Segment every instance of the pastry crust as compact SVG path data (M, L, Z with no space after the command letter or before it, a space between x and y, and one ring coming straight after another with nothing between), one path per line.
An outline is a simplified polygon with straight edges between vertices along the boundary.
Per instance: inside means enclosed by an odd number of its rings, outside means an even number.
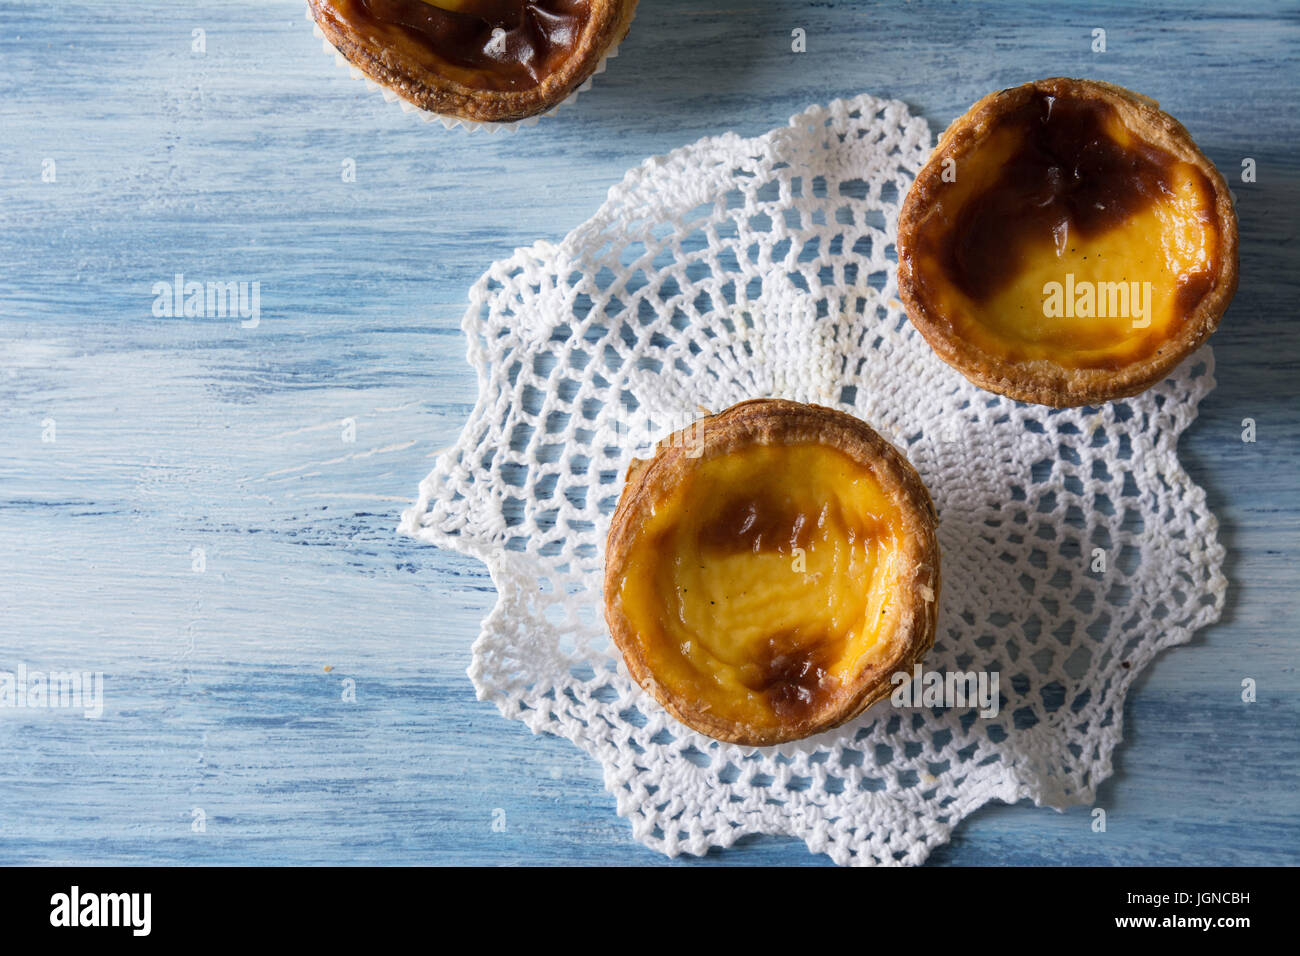
M452 77L435 72L384 46L377 38L361 35L332 10L327 0L308 0L313 16L328 41L366 76L422 109L438 114L479 122L511 122L542 113L558 105L593 74L608 51L626 36L639 0L590 0L590 15L570 54L553 72L532 88L521 90L494 90L472 87Z
M978 101L946 130L910 190L901 211L898 231L899 295L912 322L943 361L958 369L977 386L1022 401L1058 407L1093 404L1138 394L1164 378L1213 333L1234 294L1238 279L1238 226L1227 183L1179 122L1160 110L1154 100L1112 84L1082 79L1051 78L992 93ZM1218 249L1210 287L1152 353L1116 367L1071 367L1043 358L1014 361L991 353L954 333L952 326L920 293L914 248L919 230L940 203L948 184L943 181L944 168L961 168L963 158L978 150L998 121L1022 109L1032 96L1043 95L1054 97L1071 97L1109 107L1137 139L1197 169L1213 188L1212 217L1217 221Z
M689 427L702 429L702 440L693 446L679 432L660 443L653 459L633 461L608 536L604 584L606 621L632 677L682 723L721 741L754 746L770 745L803 738L847 722L892 691L891 677L900 670L909 674L934 643L940 582L937 513L918 474L905 457L864 422L831 408L773 399L756 399L739 404ZM835 449L867 468L901 518L903 531L896 547L895 597L900 611L879 638L885 656L865 662L834 694L815 702L810 710L781 719L777 727L724 718L701 700L670 692L657 678L645 645L623 607L621 588L643 521L698 463L755 445L791 445L812 443Z

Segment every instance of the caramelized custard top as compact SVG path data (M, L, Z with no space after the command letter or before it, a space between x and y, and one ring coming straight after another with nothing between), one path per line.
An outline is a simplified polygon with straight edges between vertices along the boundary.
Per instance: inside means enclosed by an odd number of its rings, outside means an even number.
M574 51L589 17L589 0L325 0L339 18L353 30L364 35L378 35L384 43L432 72L446 74L472 88L494 91L519 91L533 88L558 69Z
M882 638L897 614L895 551L903 537L899 507L885 494L870 470L838 450L817 444L748 447L698 462L640 528L619 590L623 609L662 688L724 717L760 727L801 719L852 692L852 677L893 648Z
M1128 129L1111 104L1039 89L1020 106L995 120L980 142L952 162L950 179L934 185L935 204L906 249L921 298L953 331L1013 360L1046 358L1073 367L1116 367L1150 354L1173 333L1211 287L1218 270L1219 235L1214 186L1199 168L1145 141ZM1049 301L1048 290L1056 283L1066 300Z

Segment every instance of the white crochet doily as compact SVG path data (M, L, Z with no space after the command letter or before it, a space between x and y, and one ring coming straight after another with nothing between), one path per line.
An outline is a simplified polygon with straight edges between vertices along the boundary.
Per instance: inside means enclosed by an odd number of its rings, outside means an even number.
M1226 587L1215 518L1176 458L1176 442L1214 382L1208 347L1144 395L1097 408L1061 410L1025 405L979 390L935 357L896 301L893 243L899 205L930 147L930 130L901 103L862 96L809 110L760 138L720 135L645 162L614 187L596 215L555 245L540 243L492 266L473 288L464 327L481 392L459 443L439 458L401 528L422 539L485 561L500 595L475 644L469 673L480 696L535 730L569 738L603 764L605 784L639 840L666 854L701 854L751 833L793 834L840 863L919 863L969 813L993 799L1061 806L1089 801L1111 771L1126 690L1153 655L1219 617ZM794 744L758 749L718 743L679 724L629 678L604 624L601 593L604 540L627 466L656 440L701 415L761 395L827 404L861 417L905 451L926 482L940 514L943 579L938 635L926 671L998 671L1002 700L997 718L983 719L973 709L899 708L885 700L842 728Z

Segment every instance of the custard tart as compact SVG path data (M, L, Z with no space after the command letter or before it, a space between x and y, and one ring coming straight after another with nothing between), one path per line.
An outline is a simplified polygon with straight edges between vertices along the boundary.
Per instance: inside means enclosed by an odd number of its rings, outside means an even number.
M849 721L891 691L894 674L908 673L933 645L940 580L936 511L920 478L907 459L861 420L829 408L780 400L749 400L698 422L660 442L653 459L633 461L609 531L604 582L606 620L630 674L682 723L721 741L760 746L799 739Z
M638 0L308 0L313 16L328 41L367 76L421 108L442 115L483 122L513 121L547 111L560 103L593 74L608 51L626 35Z
M978 386L1023 401L1063 407L1097 403L1137 394L1163 378L1215 330L1237 287L1237 219L1226 182L1183 127L1148 98L1108 83L1055 77L998 92L981 99L946 131L912 186L901 210L897 242L900 297L912 322L938 354Z

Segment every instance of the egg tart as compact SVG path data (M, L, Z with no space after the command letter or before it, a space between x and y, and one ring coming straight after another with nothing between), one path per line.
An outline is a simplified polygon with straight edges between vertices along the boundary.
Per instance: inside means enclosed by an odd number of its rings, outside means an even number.
M637 0L308 0L313 16L328 41L366 75L417 106L442 115L483 122L513 121L544 112L560 103L592 75L607 52L627 34Z
M848 721L891 692L894 673L909 672L933 645L940 580L936 513L922 481L908 461L865 423L840 411L787 401L763 399L744 402L686 428L660 443L653 458L632 463L609 531L604 584L606 621L631 675L683 724L722 741L758 746L799 739Z
M1162 379L1216 329L1237 285L1237 223L1227 184L1182 126L1148 98L1108 83L1055 77L998 92L983 98L945 132L903 202L898 231L899 293L910 319L939 356L980 387L1023 401L1061 407L1091 404L1136 394Z

